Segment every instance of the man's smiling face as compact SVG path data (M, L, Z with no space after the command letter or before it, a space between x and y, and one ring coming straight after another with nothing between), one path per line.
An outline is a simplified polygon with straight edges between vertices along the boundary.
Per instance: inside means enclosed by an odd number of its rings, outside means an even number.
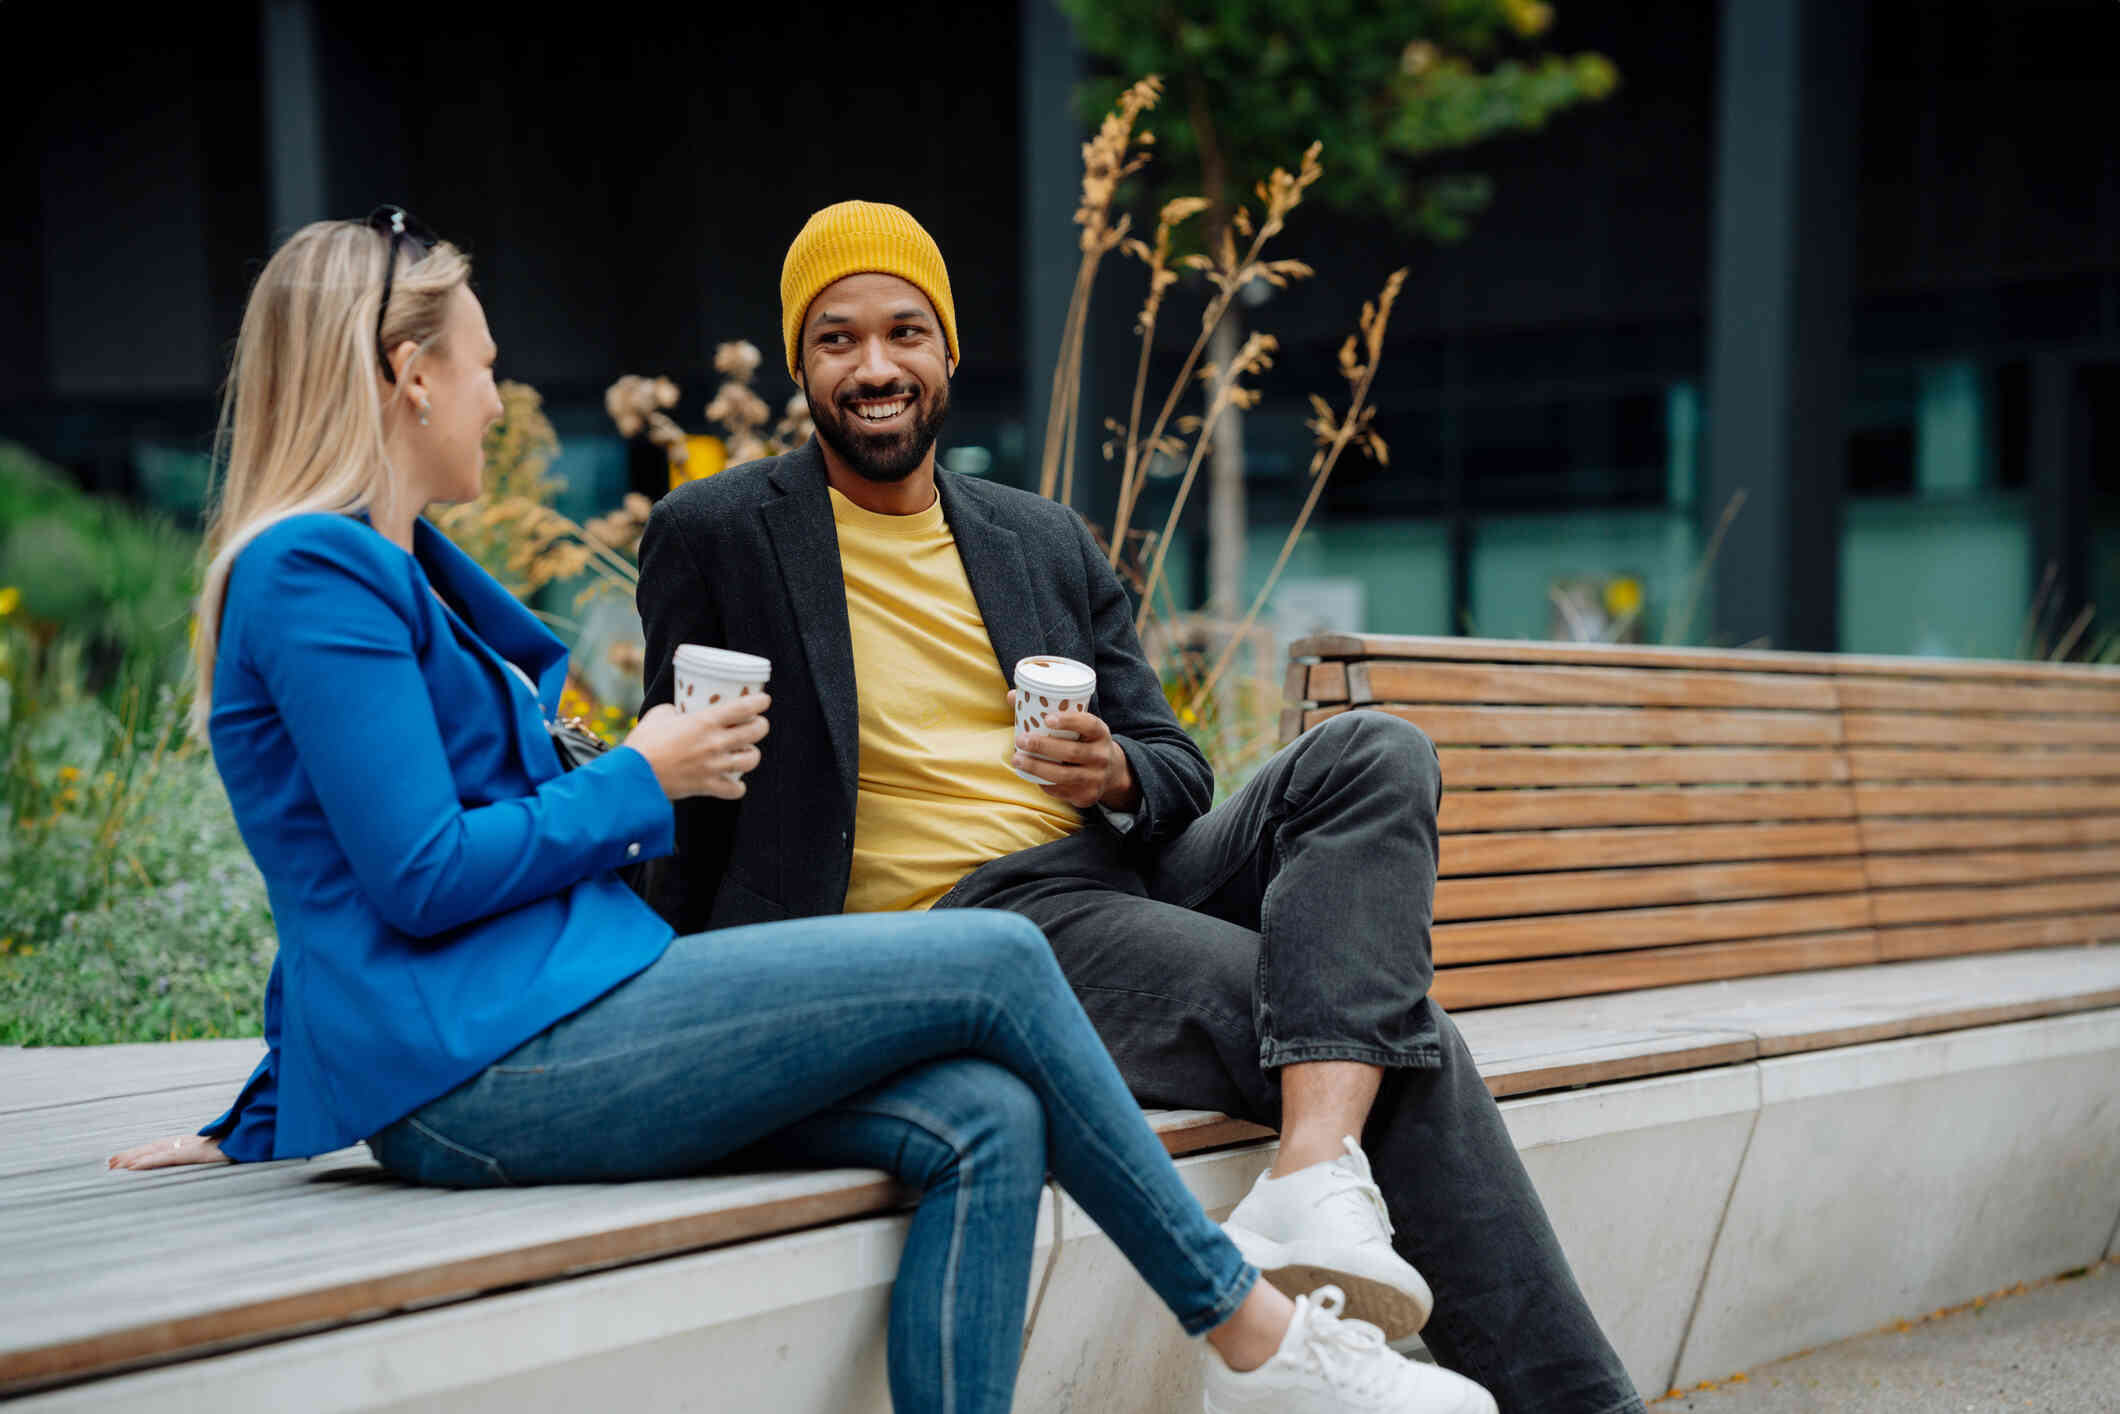
M804 393L819 435L850 468L868 481L899 482L921 466L931 451L948 411L951 365L942 326L927 296L913 283L891 274L863 273L844 277L826 288L811 305L803 323L801 353Z

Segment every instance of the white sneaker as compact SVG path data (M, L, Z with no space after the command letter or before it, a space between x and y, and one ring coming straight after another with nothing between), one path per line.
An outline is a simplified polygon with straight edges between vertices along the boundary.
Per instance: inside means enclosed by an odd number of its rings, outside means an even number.
M1328 1285L1311 1295L1297 1297L1297 1310L1276 1354L1253 1371L1235 1372L1210 1353L1205 1377L1204 1406L1206 1414L1246 1414L1269 1410L1276 1414L1498 1414L1494 1400L1481 1386L1452 1372L1410 1361L1388 1349L1382 1331L1368 1323L1339 1317L1345 1299L1339 1289Z
M1295 1297L1331 1284L1344 1290L1351 1317L1377 1325L1392 1342L1418 1331L1426 1322L1434 1302L1427 1282L1392 1248L1389 1215L1363 1150L1352 1136L1343 1138L1344 1156L1276 1179L1264 1173L1222 1227L1245 1257L1281 1290Z

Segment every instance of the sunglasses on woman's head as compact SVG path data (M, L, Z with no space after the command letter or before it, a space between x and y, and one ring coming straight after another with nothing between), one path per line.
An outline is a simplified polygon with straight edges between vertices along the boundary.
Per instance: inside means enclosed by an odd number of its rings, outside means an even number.
M387 244L381 301L379 305L375 339L381 370L387 382L395 383L395 372L383 343L383 327L394 279L396 258L400 240L416 244L423 254L433 249L439 239L431 230L399 206L387 204L378 207L368 215L364 224L386 238Z

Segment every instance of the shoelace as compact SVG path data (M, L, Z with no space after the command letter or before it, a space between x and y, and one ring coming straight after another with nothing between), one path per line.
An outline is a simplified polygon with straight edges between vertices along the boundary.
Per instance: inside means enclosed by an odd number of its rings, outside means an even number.
M1336 1187L1314 1201L1313 1206L1318 1207L1351 1199L1366 1210L1361 1216L1374 1216L1382 1231L1371 1240L1388 1241L1393 1230L1380 1189L1374 1182L1365 1157L1354 1139L1346 1136L1342 1142L1347 1156L1332 1161L1328 1171L1345 1182L1345 1186Z
M1301 1355L1305 1365L1318 1371L1334 1394L1349 1395L1365 1400L1377 1400L1393 1392L1399 1382L1397 1362L1388 1349L1382 1332L1376 1325L1340 1316L1346 1301L1340 1288L1326 1284L1304 1298L1310 1309L1301 1314L1306 1321Z

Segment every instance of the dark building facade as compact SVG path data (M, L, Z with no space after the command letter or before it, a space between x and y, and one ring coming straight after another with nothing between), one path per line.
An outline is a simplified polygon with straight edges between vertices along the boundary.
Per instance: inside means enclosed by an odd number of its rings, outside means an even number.
M1454 160L1493 177L1497 196L1464 245L1436 250L1359 219L1302 211L1285 242L1321 276L1246 313L1285 343L1264 407L1247 421L1250 580L1261 579L1305 490L1304 393L1338 394L1331 354L1389 268L1413 266L1378 389L1391 466L1344 463L1283 582L1277 622L1530 637L1574 629L1562 601L1622 614L1638 594L1640 635L1859 651L2013 654L2040 589L2062 619L2097 603L2120 623L2120 144L2102 115L2120 8L2099 0L1641 0L1561 0L1551 44L1611 55L1623 85L1607 102ZM96 485L181 506L193 486L244 285L273 240L305 220L399 200L473 252L508 374L542 389L569 450L561 466L584 510L645 474L601 417L601 388L618 372L668 372L686 387L682 421L698 428L717 341L776 339L779 254L810 209L846 195L895 200L917 212L949 253L966 344L948 456L1019 484L1033 479L1054 349L1076 258L1071 214L1084 124L1068 100L1083 67L1048 0L1005 7L792 7L725 17L672 9L530 27L460 11L390 18L365 7L266 0L85 33L94 19L0 11L10 51L54 56L8 93L15 214L0 223L0 298L19 334L0 348L0 435L29 443ZM1109 504L1094 420L1123 406L1139 267L1112 265L1095 315L1084 512ZM1158 366L1174 372L1198 299L1180 294ZM790 391L769 362L760 389L776 401Z

